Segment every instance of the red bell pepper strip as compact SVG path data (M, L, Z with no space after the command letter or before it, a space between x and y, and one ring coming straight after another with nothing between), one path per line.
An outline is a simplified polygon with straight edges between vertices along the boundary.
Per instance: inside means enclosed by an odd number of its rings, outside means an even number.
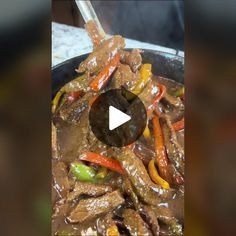
M185 126L184 122L184 118L183 118L179 121L178 121L175 123L173 125L174 130L177 131L184 129L184 124Z
M158 85L159 89L159 92L154 99L151 105L150 104L147 110L147 115L150 116L153 111L153 110L158 102L162 99L166 92L166 87L163 85L159 83Z
M164 140L161 128L159 121L159 118L156 113L153 117L152 121L153 123L153 128L154 140L156 156L156 161L160 175L163 179L170 183L171 183L172 177L171 178L170 167L168 161L164 144Z
M80 160L87 161L93 163L95 163L108 168L109 169L117 172L121 174L125 175L126 173L122 166L121 165L118 161L108 157L103 156L99 154L91 152L86 152L85 154L81 155Z
M103 69L90 84L90 88L94 91L98 92L108 81L109 78L116 68L119 62L120 58L119 54L116 54L114 58L112 59L108 65L103 68Z

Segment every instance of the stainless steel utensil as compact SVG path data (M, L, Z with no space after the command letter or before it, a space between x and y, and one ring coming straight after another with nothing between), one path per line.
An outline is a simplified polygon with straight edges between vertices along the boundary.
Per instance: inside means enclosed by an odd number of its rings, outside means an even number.
M93 20L97 25L101 35L103 35L105 38L106 34L104 30L98 18L90 1L89 0L83 1L85 0L75 0L76 3L80 11L83 18L86 23L90 20Z

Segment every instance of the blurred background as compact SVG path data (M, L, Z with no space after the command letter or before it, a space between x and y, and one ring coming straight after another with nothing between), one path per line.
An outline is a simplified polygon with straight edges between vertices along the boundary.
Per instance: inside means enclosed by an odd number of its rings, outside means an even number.
M197 236L206 235L236 235L235 221L236 217L236 178L235 174L236 158L236 68L235 46L236 38L236 2L228 0L222 1L216 0L196 1L186 0L184 8L182 1L144 1L117 1L113 2L97 1L92 2L105 29L110 33L119 33L127 37L177 49L184 49L186 58L185 63L186 108L185 148L186 158L185 235ZM50 186L51 176L50 159L51 151L50 147L51 105L51 21L82 27L83 23L73 1L40 0L36 1L26 0L9 0L0 2L0 46L1 50L0 79L0 143L1 235L50 235ZM183 8L185 21L183 25Z
M122 1L97 1L98 0L91 2L106 33L113 34L119 34L127 38L134 39L141 41L181 50L183 50L184 44L184 1L147 1ZM52 21L69 25L83 28L84 22L75 2L74 1L52 0Z

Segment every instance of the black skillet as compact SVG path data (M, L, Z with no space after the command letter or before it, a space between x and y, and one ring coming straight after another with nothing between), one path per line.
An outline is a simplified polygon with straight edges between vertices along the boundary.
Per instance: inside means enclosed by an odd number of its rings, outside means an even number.
M142 57L143 59L143 63L152 63L152 71L154 75L162 76L168 78L180 83L184 83L184 58L182 57L167 53L151 50L143 49ZM79 75L77 73L75 70L81 62L87 58L89 54L78 56L65 61L59 64L52 68L52 99L62 86Z

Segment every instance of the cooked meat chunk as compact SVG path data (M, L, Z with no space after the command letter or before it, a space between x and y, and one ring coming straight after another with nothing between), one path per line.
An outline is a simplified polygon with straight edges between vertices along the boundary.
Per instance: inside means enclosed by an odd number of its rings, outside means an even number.
M155 76L155 78L157 81L165 86L167 90L167 94L168 93L170 94L179 89L182 87L183 87L183 85L179 83L176 82L176 81L160 76Z
M128 229L131 236L140 236L138 235L147 236L152 235L152 234L148 226L142 219L140 215L135 211L131 209L125 209L123 215L124 219L124 223L127 229Z
M94 198L90 198L81 200L75 208L70 214L67 218L70 223L80 223L86 220L90 220L94 218L103 213L103 214L108 212L112 210L120 205L125 201L118 190L115 191L110 193L108 193L100 197Z
M158 84L153 81L149 81L145 87L139 95L139 97L142 101L146 109L148 109L148 108L152 103L155 97L158 95L159 89L157 85Z
M181 131L176 132L177 138L179 144L182 148L183 150L184 148L184 130L179 130Z
M177 140L177 137L172 125L171 124L170 120L166 115L164 119L163 116L160 120L163 132L164 139L168 156L170 160L173 164L176 169L180 172L180 174L184 176L184 168L185 164L184 159L184 152Z
M142 142L138 141L137 140L135 144L134 151L135 155L141 160L142 160L143 164L147 167L150 161L156 157L156 155L154 151L150 148L146 147Z
M75 185L74 190L68 194L67 200L70 201L72 201L82 195L94 196L94 197L103 195L104 194L112 191L112 190L111 186L107 185L97 184L83 182L79 182L77 181Z
M125 44L124 40L121 36L117 35L109 39L102 42L88 57L85 61L80 64L78 69L77 71L81 73L82 72L88 71L90 75L91 74L94 74L98 72L108 64L113 57L117 54L120 49L124 48Z
M122 150L117 150L114 154L115 157L121 164L126 171L131 182L135 189L135 190L140 197L147 203L152 205L156 205L160 202L161 198L170 198L173 196L174 192L171 190L167 190L160 187L154 184L151 180L141 160L137 157L135 155L131 150L127 148L123 148Z
M77 159L89 146L88 139L87 141L88 129L88 119L82 117L81 119L81 123L78 125L68 123L64 121L62 121L58 122L58 133L57 131L58 139L58 145L59 149L60 159L68 163L69 163Z
M104 236L120 236L118 235L114 235L108 234L109 232L109 228L111 227L115 227L116 225L115 221L112 218L112 213L109 213L103 217L99 218L97 222L97 225L98 233Z
M93 94L88 92L82 98L75 101L71 103L69 102L65 103L60 109L59 115L63 120L68 122L71 123L78 124L78 121L79 123L83 111L89 108L89 101Z
M159 236L160 232L160 227L155 213L151 207L146 205L142 205L144 206L141 206L140 211L146 222L149 226L153 234L153 236Z
M52 171L54 186L55 186L58 193L61 198L65 198L68 193L70 188L70 186L68 178L68 173L67 168L65 164L66 163L61 162L57 162L57 163L52 162L52 167L53 173Z
M183 233L181 223L180 225L177 219L174 215L172 211L167 207L159 205L160 206L152 207L151 207L153 211L158 219L160 221L167 225L168 225L171 235L182 235Z
M142 63L142 58L140 52L142 52L138 49L134 49L130 52L126 51L122 51L121 54L121 59L122 63L124 63L128 65L129 65L133 72L137 72L140 67Z
M60 231L60 228L64 228L65 226L64 218L65 220L65 218L68 214L70 210L70 207L68 203L67 205L65 198L64 198L57 202L53 208L52 217L52 235L57 235L57 232Z
M89 35L94 46L95 49L100 43L101 43L104 38L99 31L97 26L95 22L91 20L89 21L85 24L85 28Z
M124 179L122 187L123 187L123 191L129 196L130 196L131 199L133 203L136 210L138 210L139 206L139 201L137 196L136 193L135 193L131 183L129 179L125 177L125 179Z
M166 93L161 101L164 106L163 107L164 112L169 116L172 123L173 123L181 119L184 115L184 106L180 98L178 97L174 97Z
M117 68L116 72L115 72L111 82L111 88L120 88L121 86L129 90L130 90L134 87L138 80L139 75L132 72L129 66L127 65L119 64L118 68Z

